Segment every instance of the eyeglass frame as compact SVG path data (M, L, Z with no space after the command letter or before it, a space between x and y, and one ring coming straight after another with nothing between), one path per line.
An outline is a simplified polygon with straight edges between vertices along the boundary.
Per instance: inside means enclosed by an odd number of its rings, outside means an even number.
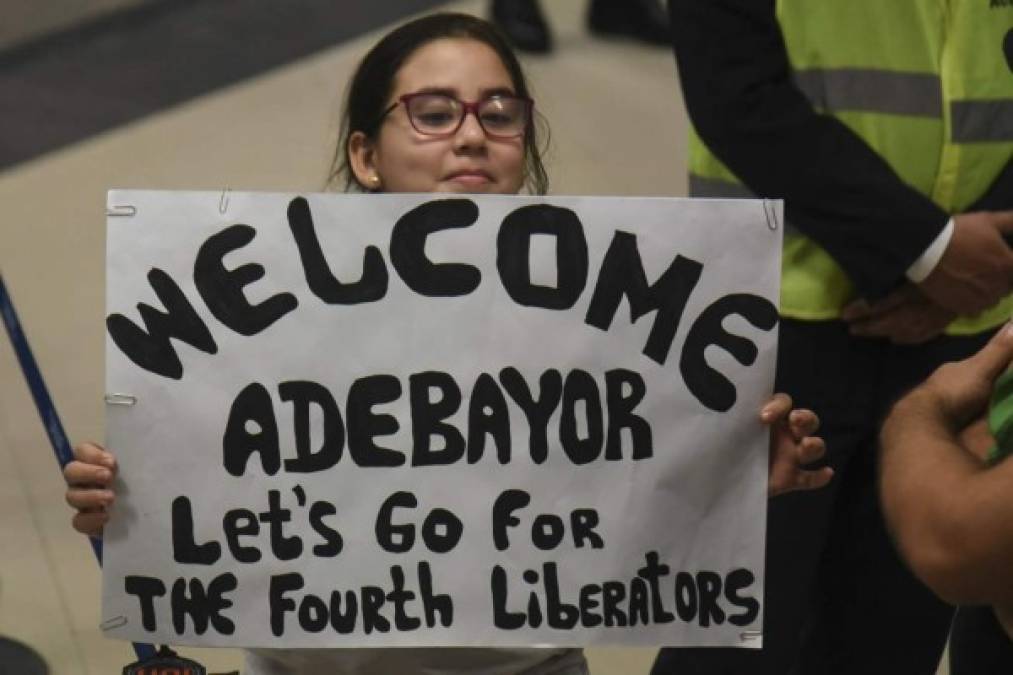
M524 137L532 122L535 101L531 98L514 94L493 94L475 101L465 101L444 92L422 91L402 95L390 106L381 113L378 124L382 123L385 118L401 104L404 104L408 120L413 129L418 133L431 138L447 138L456 134L460 129L469 113L473 114L480 127L487 136L494 139L506 140ZM409 104L411 100L424 96L441 96L454 101L463 107L463 111L455 127L447 132L435 133L423 131L418 128L410 112ZM521 101L526 104L524 128L516 134L500 134L487 130L478 113L479 105L498 98L508 98Z

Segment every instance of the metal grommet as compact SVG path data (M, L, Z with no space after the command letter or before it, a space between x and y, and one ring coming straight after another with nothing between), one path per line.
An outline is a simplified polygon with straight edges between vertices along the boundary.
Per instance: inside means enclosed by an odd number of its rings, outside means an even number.
M136 396L120 393L107 393L105 396L105 402L110 405L132 406L136 404L138 400Z
M136 215L137 211L136 207L132 205L113 205L107 207L106 213L107 217L132 217Z
M119 616L103 621L99 626L101 630L106 631L121 627L127 625L128 619L124 616Z

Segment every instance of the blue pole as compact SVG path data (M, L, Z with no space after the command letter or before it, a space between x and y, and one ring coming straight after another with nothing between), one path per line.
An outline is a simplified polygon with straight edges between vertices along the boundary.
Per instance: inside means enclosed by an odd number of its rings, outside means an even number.
M0 314L28 385L61 470L73 459L73 452L56 409L24 333L1 274L0 275ZM134 650L139 659L151 658L156 653L152 644L133 643ZM102 562L102 544L101 539L89 537L89 539L100 567Z

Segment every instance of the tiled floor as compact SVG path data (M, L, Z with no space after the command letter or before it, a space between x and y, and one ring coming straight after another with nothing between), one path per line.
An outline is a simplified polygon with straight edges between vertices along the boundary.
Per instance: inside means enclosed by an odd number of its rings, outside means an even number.
M356 61L377 36L374 32L328 51L23 164L0 175L0 265L71 439L103 438L104 203L106 190L116 187L216 189L315 190L322 187L336 132L334 118L342 86ZM677 88L673 61L669 51L593 39L583 30L583 0L546 1L559 46L552 57L526 59L538 105L553 127L549 166L553 194L685 195L685 115ZM87 542L70 528L62 481L7 340L0 339L0 610L0 635L13 636L36 647L58 675L109 675L131 660L129 646L105 640L99 634L99 576ZM653 650L591 650L593 672L597 675L635 675L648 672ZM197 652L210 668L220 670L237 664L234 652ZM449 4L452 8L481 13L486 3L474 0Z

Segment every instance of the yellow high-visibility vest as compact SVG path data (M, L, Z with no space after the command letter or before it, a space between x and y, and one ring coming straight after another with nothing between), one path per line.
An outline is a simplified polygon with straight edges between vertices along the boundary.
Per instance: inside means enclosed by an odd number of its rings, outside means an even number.
M1003 43L1013 26L1013 2L1005 0L777 0L777 13L796 83L818 112L836 117L882 156L902 179L952 215L961 212L983 195L1013 156L1013 73L1003 53ZM805 320L835 319L856 293L853 283L825 250L809 238L790 228L785 233L782 276L781 311L784 316ZM746 197L748 193L730 170L711 154L698 136L691 131L689 161L691 195ZM1006 321L1013 311L1013 294L979 316L960 318L946 330L951 334L972 334Z

